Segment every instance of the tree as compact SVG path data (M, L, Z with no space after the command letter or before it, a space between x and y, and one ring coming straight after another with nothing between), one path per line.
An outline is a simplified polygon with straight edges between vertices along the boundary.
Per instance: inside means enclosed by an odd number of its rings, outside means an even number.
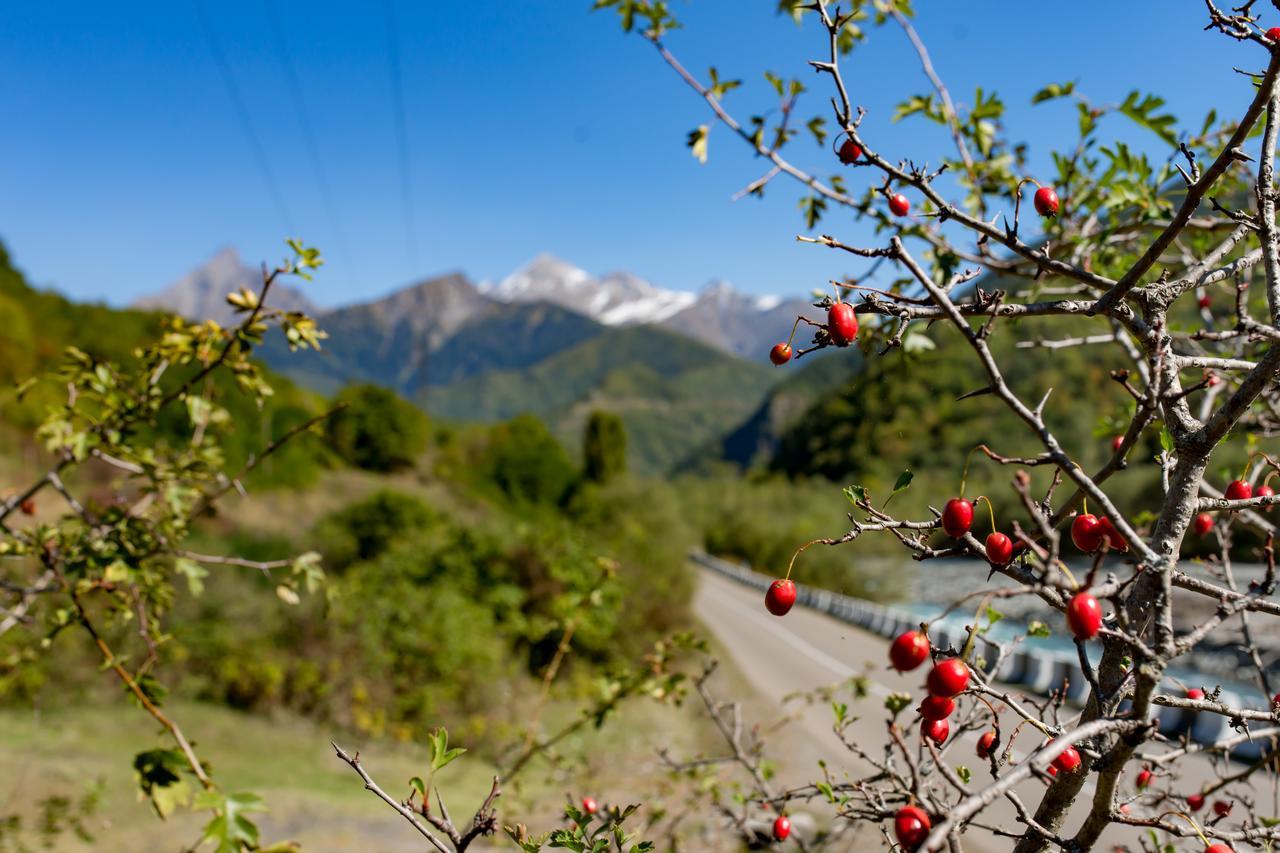
M597 0L596 7L617 10L626 31L638 31L710 109L712 118L768 164L743 192L759 195L778 177L796 179L809 230L835 208L874 225L883 238L861 246L824 233L798 240L887 266L899 277L881 288L846 279L816 305L826 319L798 318L814 332L806 352L857 343L867 352L904 348L924 325L948 326L982 368L984 384L969 391L1011 412L1040 446L1035 453L1013 457L988 444L973 447L994 463L1013 467L1011 490L1022 512L984 543L974 536L960 459L955 460L960 493L928 518L896 518L883 497L855 485L845 491L854 508L849 531L800 546L840 546L867 535L893 535L917 561L959 556L975 560L975 591L954 606L980 605L960 649L925 645L930 692L957 729L991 730L1002 749L989 749L986 785L956 774L931 739L910 750L898 718L912 697L890 697L885 746L848 744L873 770L864 777L778 793L766 782L757 760L734 748L749 773L736 805L720 802L732 827L746 834L748 810L821 796L832 804L837 828L816 842L846 845L840 827L895 819L897 839L908 848L959 850L997 803L1013 806L1018 822L996 827L1021 851L1093 848L1109 826L1132 839L1199 836L1206 845L1275 842L1280 835L1249 787L1268 761L1236 771L1196 764L1189 753L1227 756L1244 735L1236 733L1194 748L1161 742L1152 717L1161 705L1226 716L1237 729L1277 721L1270 678L1250 625L1277 615L1271 522L1260 513L1278 501L1263 481L1280 466L1256 441L1277 434L1280 399L1280 247L1276 236L1274 165L1280 122L1280 27L1264 32L1250 2L1228 12L1206 0L1208 29L1241 43L1264 68L1250 76L1224 122L1213 113L1186 132L1157 96L1133 92L1119 105L1096 105L1069 83L1046 85L1032 100L1038 104L1074 103L1079 135L1052 154L1053 176L1032 177L1028 146L1008 139L999 95L980 89L969 106L955 102L934 67L905 0L853 0L846 13L825 0L784 0L780 9L798 23L818 26L820 56L808 63L829 85L831 113L804 120L796 111L805 83L766 71L774 108L740 121L724 102L742 83L711 70L705 83L678 61L666 41L679 24L661 0ZM992 594L980 585L986 571L1001 573L1067 616L1089 688L1083 709L1070 713L1060 696L1046 704L1018 701L991 682L993 666L1009 649L985 635ZM1092 387L1015 391L991 343L1004 335L1027 347L1096 347L1130 403L1109 459L1087 472L1053 426L1100 397ZM933 91L904 100L893 117L932 124L953 151L932 168L876 147L876 118L855 106L841 64L877 26L901 28L917 53ZM1169 667L1230 624L1239 626L1258 686L1247 704L1212 692L1175 690ZM1237 794L1237 811L1198 823L1169 803L1184 796L1165 780L1121 801L1117 786L1143 762L1191 775L1203 791ZM1161 488L1149 505L1121 510L1106 488L1129 472L1131 457L1146 432L1158 433ZM1243 527L1262 531L1264 575L1246 589L1228 569L1231 537ZM1181 571L1179 557L1192 520L1219 543L1217 578L1203 581ZM801 126L822 146L830 136L843 172L825 180L792 160ZM1214 452L1234 430L1252 436L1247 462L1225 481L1205 476ZM1124 140L1103 144L1115 117L1128 120L1168 151L1156 159ZM700 162L708 157L711 123L691 131L687 142ZM1209 600L1212 617L1186 620L1184 596ZM1042 742L1020 757L1010 750L1016 736L1030 727ZM1074 575L1065 562L1069 540L1090 559L1087 570ZM995 273L1005 283L991 291L972 282ZM1084 816L1068 828L1067 813L1078 800ZM1023 784L1034 776L1048 783L1041 794ZM770 603L785 610L787 595L774 592ZM891 493L910 487L904 474Z
M1178 839L1196 837L1212 853L1280 842L1280 830L1259 789L1280 735L1280 704L1256 637L1278 615L1272 523L1263 513L1280 501L1266 481L1280 466L1258 443L1280 432L1280 250L1276 230L1275 148L1280 131L1280 26L1264 31L1253 1L1227 11L1206 0L1206 28L1241 44L1241 53L1265 67L1223 98L1228 120L1214 112L1185 130L1160 97L1135 91L1118 104L1095 104L1069 83L1050 83L1032 101L1075 112L1079 134L1039 160L1054 172L1032 175L1031 146L1009 139L998 94L980 88L969 105L953 100L914 27L908 0L851 0L845 12L826 0L781 0L780 12L819 35L809 67L828 85L830 112L805 119L797 109L806 84L766 70L770 101L739 119L725 102L743 83L712 70L702 80L678 60L666 41L679 27L666 0L595 0L619 14L624 31L638 32L711 112L686 138L694 158L705 163L716 124L768 164L740 193L759 196L779 178L795 180L808 231L835 209L875 227L870 246L823 234L796 239L889 269L897 277L879 288L848 278L815 305L826 317L799 317L813 339L799 351L786 342L772 351L778 364L820 349L858 345L866 354L920 346L924 327L950 330L981 369L982 383L965 394L1009 411L1039 449L1013 455L1006 434L971 446L993 464L1011 467L1010 496L1019 513L980 542L965 492L966 458L952 460L959 489L922 518L899 516L889 499L911 487L910 471L882 494L851 484L849 529L798 546L791 564L813 546L841 547L864 536L891 536L917 561L959 557L974 562L974 589L949 607L976 609L962 642L935 644L927 624L895 641L892 662L898 669L927 671L920 734L906 735L916 697L902 692L887 696L884 743L844 742L869 770L843 778L824 763L820 781L786 787L773 782L761 738L707 688L711 665L694 685L730 747L728 760L680 762L662 752L673 772L700 778L713 815L750 847L768 842L757 815L815 803L828 805L830 824L802 842L804 849L851 849L857 829L873 823L905 849L963 849L969 841L1011 840L1017 852L1093 849L1107 830L1143 849L1169 849ZM1033 596L1062 614L1088 688L1078 709L1061 689L1044 701L1012 695L991 677L1015 644L992 636L997 595L983 584L991 572L1015 582L1000 597ZM918 56L932 91L907 97L891 118L917 120L951 151L930 167L876 146L877 117L856 106L841 66L862 41L885 25L902 30ZM1027 389L1008 380L1019 360L996 355L1001 338L1020 348L1090 348L1128 404L1105 415L1121 425L1107 460L1090 471L1055 426L1108 399L1094 386ZM1257 684L1249 698L1181 686L1170 671L1184 655L1222 638L1230 626ZM1232 733L1202 744L1161 737L1153 715L1162 707L1226 718ZM1159 486L1143 505L1120 507L1110 493L1137 469L1138 449L1158 446ZM1245 529L1260 533L1262 574L1246 586L1232 569L1231 543ZM1191 526L1217 544L1206 578L1184 572L1179 557ZM821 147L831 140L830 179L799 165L794 149L803 126ZM1232 431L1247 435L1247 459L1225 476L1207 471ZM952 749L963 731L976 733L984 781L955 761ZM772 584L765 601L774 614L786 613L797 595L786 576ZM1267 740L1263 760L1229 767L1227 757L1250 738ZM853 717L849 705L835 702L835 729L843 734ZM1193 818L1208 795L1223 797L1209 818ZM1143 134L1142 141L1104 140L1102 131ZM774 839L789 835L790 824L774 824Z
M227 295L242 321L232 329L170 318L156 341L137 348L130 358L115 363L70 346L59 368L50 376L21 383L19 400L43 382L58 390L62 401L51 407L36 432L52 462L42 477L0 500L0 556L5 557L0 632L15 662L44 653L55 638L64 643L77 636L102 660L102 667L167 734L172 745L139 753L133 764L140 788L161 817L184 805L211 813L198 844L210 841L222 850L266 849L249 814L262 808L258 796L223 790L180 726L164 707L165 689L157 673L167 635L164 625L180 581L196 595L209 566L240 566L260 570L273 579L280 598L291 603L320 586L324 577L314 552L267 563L193 552L183 546L193 522L243 481L264 460L301 433L317 428L331 411L295 424L271 438L243 465L225 470L224 426L232 419L218 377L230 377L230 387L262 406L272 390L251 355L271 326L280 328L292 348L318 348L324 335L305 314L280 312L263 304L271 286L283 275L309 276L323 262L316 250L290 240L292 257L264 275L260 291L243 290ZM118 497L105 507L78 497L73 474L90 461L114 472ZM184 418L182 441L148 443L146 439L174 411ZM18 513L32 517L45 500L60 507L57 519L19 522Z
M412 466L417 456L426 448L427 424L425 415L390 389L371 385L358 385L345 388L335 399L344 407L327 422L327 433L331 445L340 456L351 464L364 469L384 472Z
M626 450L627 438L625 426L621 418L614 414L603 411L594 411L590 416L585 427L583 441L584 465L584 475L587 480L597 483L605 483L626 472Z
M483 452L480 467L485 476L513 500L535 503L557 503L565 496L575 477L574 469L564 449L541 420L532 415L521 415L495 427L490 432L488 445Z

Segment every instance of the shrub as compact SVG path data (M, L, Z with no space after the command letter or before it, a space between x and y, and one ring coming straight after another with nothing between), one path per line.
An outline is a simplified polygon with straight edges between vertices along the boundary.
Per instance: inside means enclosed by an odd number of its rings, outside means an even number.
M347 406L327 421L327 435L333 449L350 464L372 471L390 471L411 466L425 448L428 433L427 420L422 412L390 390L369 385L347 387L337 395L336 402Z

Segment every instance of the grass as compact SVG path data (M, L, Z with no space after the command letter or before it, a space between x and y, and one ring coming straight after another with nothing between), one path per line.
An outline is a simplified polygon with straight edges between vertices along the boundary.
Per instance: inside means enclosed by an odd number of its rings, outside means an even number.
M271 810L261 818L265 840L296 839L307 850L401 849L419 849L410 830L364 789L353 773L332 754L329 732L308 721L289 716L261 717L198 704L177 703L170 710L204 757L212 761L214 775L227 791L251 790L264 796ZM137 796L131 760L138 751L171 744L148 716L124 703L111 707L79 708L37 713L9 710L0 712L0 807L0 813L31 816L39 799L56 793L76 798L95 782L103 783L103 804L87 824L96 841L88 846L64 835L55 849L117 851L180 849L198 839L201 816L181 810L164 822ZM366 749L368 768L394 792L425 766L424 750L416 746L367 744L343 738L347 750ZM461 762L441 775L458 804L476 798L487 783L488 767Z
M203 704L180 702L169 707L225 791L252 791L264 796L270 811L257 817L265 842L293 840L311 853L363 850L422 850L417 834L363 787L353 772L332 754L331 739L352 753L358 750L369 773L393 796L406 796L410 776L425 775L426 751L419 744L361 739L288 714L252 715ZM145 713L122 702L109 706L67 708L49 711L0 709L0 815L19 814L28 828L35 824L39 801L53 794L77 799L95 783L102 783L102 804L86 824L95 841L89 845L67 834L59 837L53 849L71 851L185 850L199 838L203 815L181 810L163 822L138 795L130 763L136 752L172 744ZM506 785L498 806L500 822L527 822L531 828L548 829L557 825L564 794L590 794L605 802L642 802L662 772L654 747L667 744L676 755L697 753L714 744L708 724L691 722L692 714L640 699L629 704L601 730L587 729L562 743L555 763L535 761L516 785ZM437 777L454 817L462 823L487 792L496 768L472 754L453 763ZM574 712L568 705L552 705L547 712L548 727L570 720ZM591 790L576 790L588 779Z

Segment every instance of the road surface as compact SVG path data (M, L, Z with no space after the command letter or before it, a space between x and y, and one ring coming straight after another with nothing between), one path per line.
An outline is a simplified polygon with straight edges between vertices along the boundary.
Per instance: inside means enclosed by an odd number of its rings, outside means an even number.
M885 743L883 697L900 690L922 698L924 668L903 675L887 668L887 640L800 605L781 620L765 612L759 591L702 569L694 610L759 696L780 704L785 695L833 684L864 673L871 678L870 696L861 702L851 702L850 714L863 716L847 730L847 736L861 745ZM780 787L795 787L821 778L816 760L825 758L837 777L844 771L853 776L866 774L871 768L850 753L832 731L834 716L828 703L816 703L802 710L781 756L765 749L770 758L781 759ZM965 765L974 773L970 788L975 791L991 779L987 764L975 756L976 733L949 741L942 755L949 766ZM965 834L966 851L1008 851L1013 843L976 828ZM982 820L1016 833L1023 830L1011 805L1004 799L983 813ZM849 846L852 851L883 849L885 844L876 827L867 825ZM1088 783L1063 829L1068 837L1074 834L1085 814L1094 789ZM1207 763L1187 764L1179 789L1190 791L1209 777ZM1138 829L1111 828L1095 849L1127 842L1136 849ZM1016 789L1029 810L1034 811L1045 785L1032 778ZM1015 758L1038 745L1025 727L1016 744ZM1132 792L1132 780L1121 780L1120 795ZM1007 738L1013 724L1007 721L1002 727ZM914 718L906 711L899 721L908 722ZM917 739L913 723L909 744Z

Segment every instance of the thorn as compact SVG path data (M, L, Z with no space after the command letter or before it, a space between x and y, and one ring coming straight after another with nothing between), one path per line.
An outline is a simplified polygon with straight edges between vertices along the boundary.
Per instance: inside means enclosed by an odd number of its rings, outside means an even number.
M988 385L986 387L960 395L955 399L958 401L987 394L992 394L995 390L993 386Z

